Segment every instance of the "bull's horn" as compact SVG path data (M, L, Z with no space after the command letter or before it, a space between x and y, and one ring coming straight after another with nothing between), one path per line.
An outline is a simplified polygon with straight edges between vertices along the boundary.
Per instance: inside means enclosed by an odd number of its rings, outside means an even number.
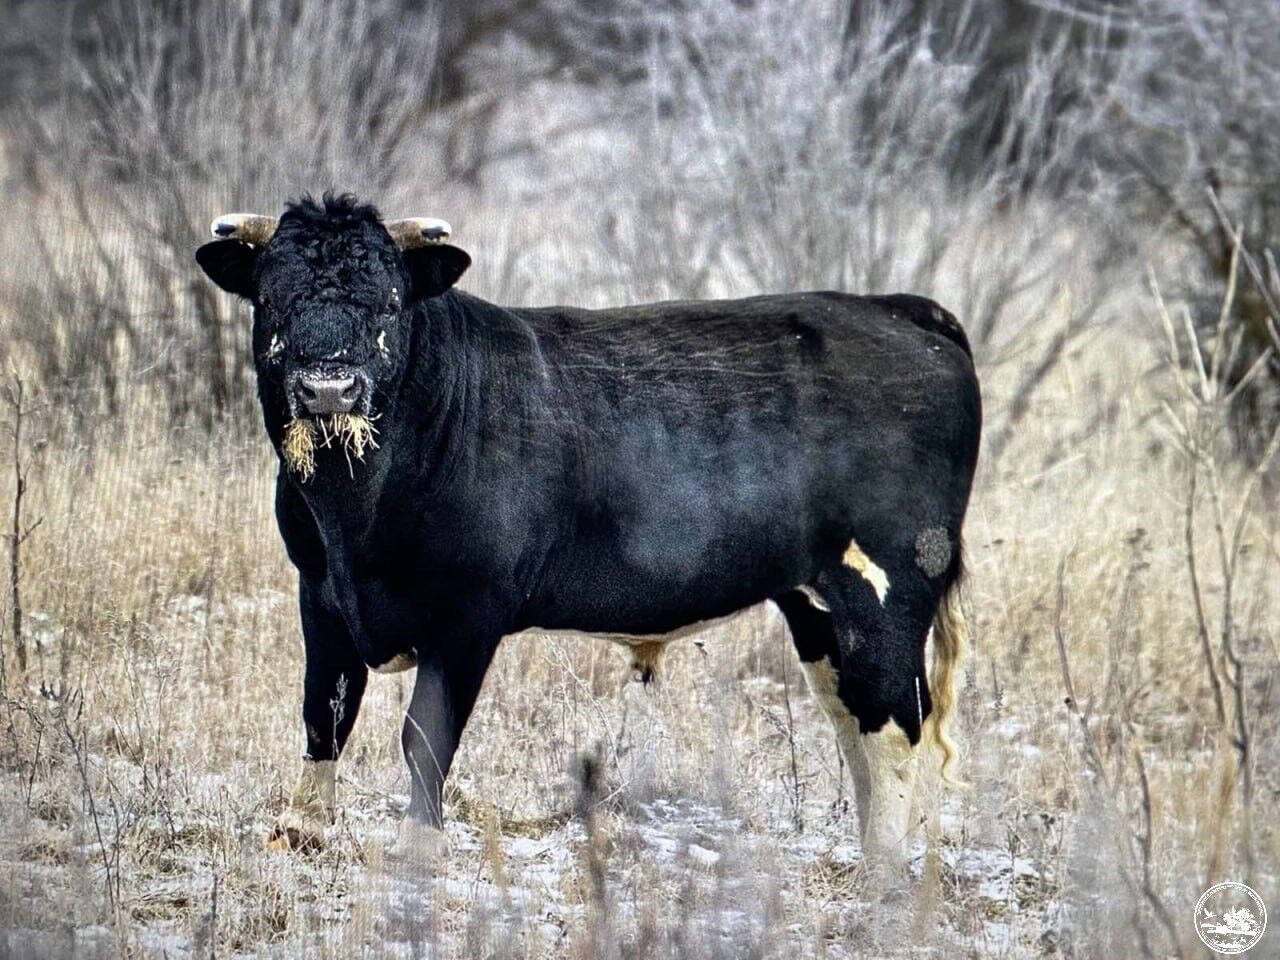
M278 221L276 217L247 213L233 213L220 216L212 222L211 231L214 236L220 239L235 239L258 246L265 246L270 240L275 232Z
M393 240L401 250L408 250L432 244L447 242L452 233L452 228L448 222L436 218L420 217L390 221L383 224Z

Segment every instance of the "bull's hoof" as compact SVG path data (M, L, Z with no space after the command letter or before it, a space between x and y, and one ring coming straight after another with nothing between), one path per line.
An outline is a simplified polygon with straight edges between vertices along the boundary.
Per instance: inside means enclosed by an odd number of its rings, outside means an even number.
M301 771L288 805L267 837L265 843L266 849L273 852L286 851L314 852L323 849L325 827L333 821L335 794L335 775L336 765L334 761L315 761L304 757Z
M388 860L409 865L429 866L446 858L448 854L448 842L446 834L442 829L405 818L400 824L396 839L387 849L386 856Z
M266 837L265 844L267 850L273 852L297 852L312 853L321 851L325 845L324 825L321 821L301 816L295 811L287 811L279 820Z

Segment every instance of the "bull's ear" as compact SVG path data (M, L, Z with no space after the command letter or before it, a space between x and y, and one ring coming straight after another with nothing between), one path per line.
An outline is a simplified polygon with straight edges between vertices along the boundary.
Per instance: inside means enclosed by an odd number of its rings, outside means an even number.
M441 243L434 243L414 249L403 251L402 257L412 281L412 299L421 299L436 296L450 289L470 266L472 260L465 251L453 245Z
M195 256L197 262L212 281L224 290L250 300L254 292L253 271L259 252L255 247L237 240L216 240L198 247Z

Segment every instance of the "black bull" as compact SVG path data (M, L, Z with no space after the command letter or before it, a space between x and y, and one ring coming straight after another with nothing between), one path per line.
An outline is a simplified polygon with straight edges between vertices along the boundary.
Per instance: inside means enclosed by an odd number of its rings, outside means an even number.
M865 846L901 851L906 842L916 744L927 735L951 753L941 722L951 705L962 626L953 592L962 568L960 536L978 451L981 418L978 386L966 338L953 317L927 298L823 292L599 309L499 307L450 288L470 260L455 247L439 244L408 249L393 242L374 209L344 198L294 204L250 243L225 224L197 256L213 281L253 302L255 358L266 427L279 452L300 410L294 384L307 375L340 383L376 427L376 450L316 450L311 471L282 456L275 507L288 555L297 568L306 660L303 713L307 744L302 778L273 838L281 845L314 842L333 807L333 767L356 718L369 670L418 667L402 740L411 775L410 824L440 826L443 782L488 666L502 637L528 628L572 629L637 644L773 599L785 615L814 693L834 723L854 777ZM924 661L931 626L936 653L931 686Z

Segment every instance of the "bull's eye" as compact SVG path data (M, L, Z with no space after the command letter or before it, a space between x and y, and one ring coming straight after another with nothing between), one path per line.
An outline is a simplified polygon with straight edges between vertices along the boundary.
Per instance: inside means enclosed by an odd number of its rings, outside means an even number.
M398 313L401 306L401 300L398 288L392 287L386 306L384 308L384 314L391 315Z

